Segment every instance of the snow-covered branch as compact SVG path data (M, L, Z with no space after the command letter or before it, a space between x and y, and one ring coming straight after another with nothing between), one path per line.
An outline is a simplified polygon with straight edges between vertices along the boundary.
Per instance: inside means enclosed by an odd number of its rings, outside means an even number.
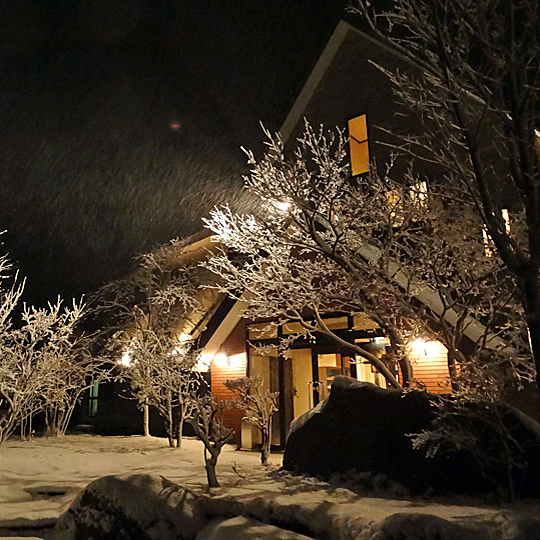
M341 133L325 134L307 125L293 158L287 160L280 138L269 139L269 151L258 162L250 155L251 172L245 187L261 197L261 212L251 215L236 215L226 207L213 211L206 224L226 248L204 265L219 277L213 287L249 302L247 316L257 319L278 317L283 322L294 320L304 324L305 331L323 333L343 347L347 344L382 372L391 386L400 386L393 374L354 343L328 329L324 323L324 313L365 314L380 325L390 338L402 370L402 379L409 383L413 376L407 361L408 343L417 338L438 339L448 348L450 375L457 378L459 364L482 355L520 356L526 354L523 326L516 322L515 286L498 258L491 256L484 243L481 217L474 206L464 201L462 187L453 183L422 190L418 179L410 175L398 182L373 172L351 179L344 151L344 138Z
M474 206L479 220L486 230L495 251L512 274L520 293L521 313L528 327L536 371L540 371L540 154L539 150L540 70L540 13L535 0L480 0L472 3L467 0L400 0L387 10L365 0L356 0L352 8L366 23L372 36L406 60L409 65L398 72L385 70L398 100L406 106L409 114L422 128L414 133L394 135L395 149L436 165L445 184L459 185L463 201ZM504 216L506 208L510 213L510 228Z

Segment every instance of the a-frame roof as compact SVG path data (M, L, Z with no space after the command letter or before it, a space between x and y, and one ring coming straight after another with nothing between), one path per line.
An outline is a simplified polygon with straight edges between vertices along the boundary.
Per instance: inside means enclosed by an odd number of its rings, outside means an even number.
M342 19L336 27L305 83L280 129L280 134L285 144L292 142L303 130L303 118L312 114L315 119L329 117L333 108L339 109L333 118L343 121L353 116L352 111L365 107L361 100L368 101L375 112L374 116L382 122L394 121L394 128L398 131L409 128L411 122L404 117L397 121L391 120L395 115L397 105L393 101L390 85L381 71L373 65L372 59L388 68L397 66L401 68L419 69L407 59L379 43L365 32ZM242 302L231 303L227 313L222 310L216 310L215 316L219 316L219 322L214 321L212 335L206 334L205 339L206 343L205 352L210 355L217 353L220 345L228 336L242 317L247 305ZM442 305L435 291L425 289L418 296L418 300L426 305L436 313L442 313ZM484 335L485 327L477 320L469 317L464 334L475 343ZM340 95L351 98L349 103L331 102L325 97L339 95L341 88L336 88L329 78L336 76L349 87ZM360 73L343 73L340 64L348 60L349 53L363 62ZM488 346L499 348L504 346L504 342L495 335L486 341ZM364 255L370 259L378 258L377 249L368 247ZM457 321L457 314L451 311L446 316L446 320L452 324ZM397 281L406 277L396 270L395 277ZM362 81L362 69L366 78L360 88L357 82ZM350 63L344 69L350 69ZM336 124L325 127L333 128Z

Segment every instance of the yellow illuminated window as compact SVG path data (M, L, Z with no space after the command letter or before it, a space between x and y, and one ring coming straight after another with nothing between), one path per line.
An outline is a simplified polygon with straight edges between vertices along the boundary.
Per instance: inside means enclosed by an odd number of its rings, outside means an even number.
M367 172L369 169L369 153L366 116L365 114L349 120L348 124L350 147L351 164L352 174L354 176Z

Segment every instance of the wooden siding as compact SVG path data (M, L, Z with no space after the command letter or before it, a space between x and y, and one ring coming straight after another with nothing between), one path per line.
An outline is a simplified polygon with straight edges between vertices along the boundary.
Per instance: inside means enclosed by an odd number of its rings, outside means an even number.
M435 394L450 393L448 364L447 363L447 352L445 347L439 342L432 341L425 343L425 347L421 346L412 352L410 356L413 369L414 378L417 382L417 386L421 387L425 386L428 391Z
M246 343L246 323L245 319L241 319L227 338L220 347L220 352L216 357L212 363L211 370L211 388L212 394L216 396L221 400L230 400L235 398L234 394L227 389L224 385L224 381L246 376L247 372ZM241 432L241 422L245 411L235 408L224 410L224 422L226 426L235 431L234 443L239 444Z

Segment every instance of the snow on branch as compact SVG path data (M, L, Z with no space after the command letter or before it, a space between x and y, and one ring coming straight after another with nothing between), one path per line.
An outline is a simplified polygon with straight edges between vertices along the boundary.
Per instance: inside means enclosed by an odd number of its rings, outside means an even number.
M453 183L419 188L421 180L410 172L398 182L391 178L391 167L381 176L373 167L368 174L352 178L344 151L346 140L341 132L324 133L307 125L292 158L287 158L279 137L270 137L268 152L258 161L249 153L251 173L246 179L246 188L261 197L261 212L249 215L234 214L228 207L214 209L205 224L226 248L203 264L218 277L212 287L249 302L248 318L299 322L308 333L321 333L371 362L383 373L389 386L400 386L392 372L356 343L330 330L324 323L325 313L365 314L379 325L389 337L405 383L412 382L412 370L408 357L409 343L418 338L440 340L448 350L450 376L456 379L460 364L480 355L526 358L527 346L514 281L498 258L489 256L485 249L482 218L475 207L464 200L462 185ZM465 338L471 340L474 346L466 350L461 347Z

